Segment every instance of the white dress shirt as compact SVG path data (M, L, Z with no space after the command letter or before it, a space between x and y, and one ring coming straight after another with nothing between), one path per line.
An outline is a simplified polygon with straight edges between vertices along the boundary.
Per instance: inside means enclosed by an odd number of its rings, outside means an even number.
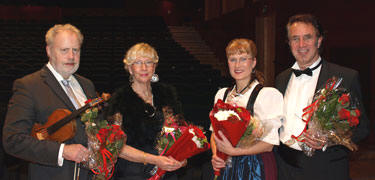
M297 150L301 150L301 149L297 142L293 140L291 136L293 135L297 137L302 133L306 124L302 119L303 109L311 104L315 91L317 83L321 68L321 64L319 67L314 70L312 76L310 76L303 74L297 77L292 73L287 87L285 92L284 99L284 110L285 118L280 129L280 139L282 143L288 146ZM314 67L320 63L321 59L319 56L319 59L310 66L310 68ZM296 62L291 68L300 70L300 68Z
M264 132L262 137L259 139L270 144L279 145L279 137L278 130L281 125L281 120L284 116L283 115L283 97L281 93L277 89L270 87L264 87L259 93L254 103L254 113L255 114L251 115L260 120L264 128ZM244 94L236 97L236 105L242 107L246 107L251 94L254 89L259 82L256 80L250 85L250 89ZM223 99L224 94L227 88L221 88L217 93L215 97L215 104L218 99ZM229 97L227 97L225 102L227 103ZM236 89L235 87L231 90L233 91ZM228 96L232 93L229 91ZM209 129L212 130L212 127Z
M76 105L75 103L71 103L76 107L74 108L78 109L83 106L84 106L87 99L86 95L85 95L83 90L78 82L75 78L75 77L71 75L67 80L69 80L71 88L74 94L78 100L79 105ZM49 61L47 65L46 65L48 68L52 73L70 99L73 101L72 98L68 95L66 87L63 85L62 80L64 80L64 79L53 67ZM60 147L58 157L58 165L61 166L63 165L63 160L64 160L62 156L64 147L65 144L63 142Z

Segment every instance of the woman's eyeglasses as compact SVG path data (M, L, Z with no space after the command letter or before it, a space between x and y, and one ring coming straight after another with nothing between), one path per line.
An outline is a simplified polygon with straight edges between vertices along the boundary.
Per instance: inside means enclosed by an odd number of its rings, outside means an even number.
M146 66L146 67L150 67L154 65L155 63L152 61L142 61L138 60L140 61L136 61L133 63L131 64L137 67L141 67L144 63Z
M254 58L252 57L248 56L250 57L245 57L233 58L235 57L229 58L229 60L228 61L232 63L238 62L237 61L241 63L246 62L247 62L248 59L252 60Z

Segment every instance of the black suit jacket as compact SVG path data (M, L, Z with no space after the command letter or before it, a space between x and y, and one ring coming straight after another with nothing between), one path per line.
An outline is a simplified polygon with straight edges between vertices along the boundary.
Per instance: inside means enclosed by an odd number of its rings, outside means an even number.
M3 145L6 152L16 157L29 161L29 179L63 179L73 179L74 162L65 160L62 167L59 167L57 162L60 143L46 140L40 141L30 136L31 129L34 123L39 123L44 124L48 119L52 112L59 108L67 109L71 111L75 110L74 106L50 70L45 65L41 70L16 80L13 86L13 95L9 102L6 118L3 130ZM80 144L87 145L87 138L84 129L84 124L77 118L77 128L76 135L71 139L63 143L66 144ZM94 98L96 94L94 86L90 80L78 75L74 75L82 88L87 98ZM82 170L81 179L88 179L88 170Z
M354 129L354 133L352 139L356 143L365 138L369 133L369 122L364 109L359 81L359 76L357 71L331 63L323 60L323 61L316 88L315 92L316 91L324 87L328 79L334 76L344 78L340 86L350 91L351 95L359 100L359 110L361 111L360 122L358 126ZM334 146L329 148L324 152L318 150L312 158L305 158L311 162L306 163L305 167L309 172L304 174L309 174L304 178L308 180L308 177L321 179L327 179L341 177L338 179L345 179L349 178L348 173L348 159L347 155L349 151L345 147L341 146ZM276 88L284 95L292 73L291 67L277 76L275 83Z

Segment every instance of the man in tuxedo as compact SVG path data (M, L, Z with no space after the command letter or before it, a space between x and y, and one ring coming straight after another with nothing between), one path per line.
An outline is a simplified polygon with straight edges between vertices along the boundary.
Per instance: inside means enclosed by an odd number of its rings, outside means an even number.
M30 162L28 170L28 179L59 179L64 180L79 176L80 179L89 179L89 170L79 168L79 163L85 160L88 156L87 141L87 137L85 133L85 127L79 118L72 120L76 122L76 132L74 137L62 143L49 140L38 140L30 135L32 127L36 123L43 124L47 122L49 116L57 109L66 109L73 111L84 105L86 100L94 98L96 94L93 83L89 80L81 76L74 74L78 69L80 61L80 52L83 36L77 28L69 24L63 25L56 25L48 30L45 37L46 43L46 51L50 61L40 70L16 80L13 86L13 95L10 100L3 130L3 145L6 152L16 157Z
M278 175L280 180L349 180L349 175L348 156L349 150L341 145L329 147L324 151L321 149L325 146L325 142L313 137L311 132L307 131L302 134L306 137L306 144L310 147L316 150L313 156L309 157L304 154L296 141L293 141L292 135L297 137L303 131L305 124L302 120L303 108L311 104L314 93L325 85L326 81L334 76L344 78L340 86L350 91L351 97L359 99L359 108L361 112L360 121L353 134L352 140L356 143L365 138L369 132L368 125L369 123L363 107L358 72L354 70L328 62L320 57L319 48L321 47L323 38L323 32L320 24L316 18L309 14L301 14L290 17L287 27L286 25L290 49L296 61L292 67L286 70L277 76L275 84L277 89L284 94L284 107L285 118L280 129L280 139L281 143L276 151L276 155L278 166Z

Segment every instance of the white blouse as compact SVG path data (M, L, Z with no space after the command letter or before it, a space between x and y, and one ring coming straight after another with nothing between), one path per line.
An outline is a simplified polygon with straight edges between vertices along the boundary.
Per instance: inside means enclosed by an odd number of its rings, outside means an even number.
M254 114L253 116L261 121L264 128L264 132L262 137L259 139L270 144L279 145L279 138L278 129L280 128L282 119L284 118L283 111L283 97L281 93L277 89L270 87L264 87L259 93L254 103ZM246 107L250 96L255 87L260 82L255 81L250 85L250 89L244 94L233 98L231 102L235 101L237 106ZM223 99L224 94L227 88L222 88L216 93L215 100L215 104L218 99ZM228 103L228 98L231 93L229 91L225 102ZM233 91L236 89L234 88L231 90ZM212 128L209 129L212 130Z

